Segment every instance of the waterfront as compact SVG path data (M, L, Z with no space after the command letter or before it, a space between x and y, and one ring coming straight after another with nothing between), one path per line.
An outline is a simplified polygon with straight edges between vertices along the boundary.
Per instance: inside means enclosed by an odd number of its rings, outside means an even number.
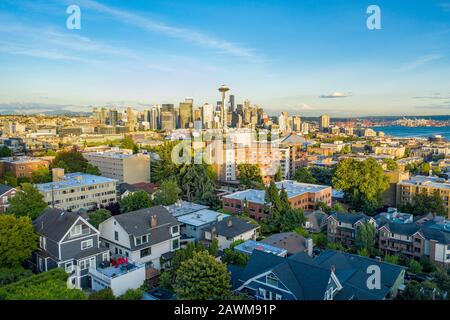
M442 135L446 140L450 140L450 126L436 127L416 127L394 126L379 126L371 128L376 131L383 131L387 135L395 137L422 137L426 138L430 136L437 135Z

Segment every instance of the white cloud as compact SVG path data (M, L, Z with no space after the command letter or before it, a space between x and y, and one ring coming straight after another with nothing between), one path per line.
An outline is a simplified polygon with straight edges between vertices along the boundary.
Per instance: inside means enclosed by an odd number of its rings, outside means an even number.
M444 57L443 55L439 54L431 54L421 57L420 57L398 68L397 71L402 72L414 70L420 67L438 60Z
M333 93L326 95L322 95L318 97L322 98L344 98L349 97L352 95L349 93L334 92Z
M315 109L311 106L305 103L300 103L302 104L298 105L296 109L303 111L313 110Z

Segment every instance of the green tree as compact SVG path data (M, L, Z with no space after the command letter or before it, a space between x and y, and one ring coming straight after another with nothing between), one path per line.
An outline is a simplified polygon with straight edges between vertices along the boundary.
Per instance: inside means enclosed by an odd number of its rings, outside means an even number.
M106 288L101 290L92 292L89 296L89 300L116 300L115 296L111 288Z
M46 167L41 165L36 170L32 172L32 181L34 184L47 183L52 181L52 176L50 170Z
M356 238L356 242L359 249L361 250L363 249L367 251L369 255L373 253L375 249L376 235L376 229L374 225L368 222L366 222L359 227L357 231Z
M237 178L240 182L243 187L247 189L255 188L259 189L263 188L263 180L261 174L261 170L258 164L238 164L238 174Z
M321 248L326 248L328 243L328 241L327 236L322 233L314 233L316 234L312 234L313 243L317 246Z
M152 202L149 196L146 192L142 190L138 190L138 191L133 192L126 196L121 199L120 204L120 209L122 213L125 213L145 208L148 208L152 206Z
M61 268L56 268L49 271L28 277L6 286L0 287L0 300L83 300L87 299L87 295L83 291L76 289L67 289L67 279L69 275Z
M223 250L223 254L221 258L221 260L223 263L235 265L243 267L245 267L248 262L249 258L249 256L241 252L235 250L234 248L238 245L246 241L242 240L238 240L231 243L229 248L227 248Z
M78 172L91 174L100 175L98 168L92 165L84 158L82 154L76 147L71 150L58 152L58 153L52 162L50 166L52 168L63 168L66 173L71 173Z
M183 300L210 300L208 299L219 300L228 297L231 293L230 275L227 270L226 265L216 261L214 258L205 251L194 254L193 258L183 262L177 272L174 289L178 299Z
M143 292L142 289L138 288L136 289L128 289L123 295L118 298L121 300L142 300L143 296Z
M365 248L360 248L359 250L358 248L357 255L361 256L368 257L370 256L369 251Z
M390 171L394 171L397 170L398 166L397 162L396 161L392 159L386 158L387 159L383 159L383 161L386 165L386 169Z
M122 141L120 145L120 148L125 149L127 149L135 151L137 147L135 143L131 137L130 136L126 136Z
M111 213L109 210L102 208L101 208L97 210L89 213L89 223L98 229L100 223L106 220L111 217Z
M10 214L2 214L0 217L0 266L4 267L15 268L21 265L24 260L30 257L33 251L37 248L38 236L35 232L30 217L16 217Z
M420 274L422 272L422 268L421 264L417 261L413 259L410 259L408 265L408 271L415 274Z
M9 186L14 187L14 188L18 186L18 182L17 177L16 179L11 171L7 171L3 176L3 183Z
M0 287L14 283L22 279L32 276L33 274L31 270L23 268L22 266L18 266L11 268L5 267L1 267L0 270Z
M305 183L316 184L317 182L313 175L312 175L308 169L304 167L297 168L294 174L294 180L298 182Z
M376 160L372 158L362 161L349 158L350 159L345 159L338 164L332 181L334 188L344 191L346 198L355 210L358 210L373 214L377 208L381 205L382 194L389 186L389 178L385 175L381 166L377 164Z
M393 264L399 265L400 261L400 260L399 256L394 254L395 255L385 255L384 259L385 261L385 262Z
M17 216L28 216L33 220L37 218L43 212L47 205L42 194L32 185L28 183L24 183L14 197L9 200L9 206L7 212L13 214Z
M160 182L169 179L173 178L177 178L180 168L181 167L172 161L172 154L173 148L180 142L176 141L168 141L149 150L159 159L152 159L151 164L151 178L152 182Z
M425 190L415 196L413 203L405 203L398 208L404 212L411 213L415 215L421 215L431 213L442 216L447 216L447 213L444 200L442 198L439 192L439 190L435 190L432 194L428 194Z
M155 192L153 201L155 205L162 205L166 206L171 205L175 203L179 200L179 196L181 191L176 182L177 181L170 180L166 180L161 183L159 190Z
M185 165L180 170L179 179L184 198L191 202L196 202L202 204L211 205L214 201L216 187L215 180L216 179L215 174L206 164L194 164L192 165Z
M0 146L0 158L5 157L9 157L13 156L13 153L11 149L6 146L2 146L1 148Z
M309 168L308 169L311 174L312 174L315 179L317 184L322 185L326 185L330 186L332 184L332 180L334 173L334 168L331 168L314 166Z
M281 171L281 166L279 166L277 171L274 177L274 179L277 183L278 182L283 180L282 169Z

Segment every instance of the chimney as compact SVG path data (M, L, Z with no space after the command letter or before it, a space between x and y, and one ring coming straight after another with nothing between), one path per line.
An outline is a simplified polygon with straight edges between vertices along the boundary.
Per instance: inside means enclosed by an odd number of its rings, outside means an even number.
M55 182L60 181L64 179L64 175L65 173L63 168L53 168L52 171L52 178L53 182Z
M233 218L229 218L227 221L227 227L232 227L233 224L232 219Z
M153 228L157 227L157 217L156 215L152 215L151 218L151 228Z
M331 266L331 270L334 274L336 270L336 269L334 265Z
M306 247L308 256L312 257L313 253L313 239L310 237L306 239Z

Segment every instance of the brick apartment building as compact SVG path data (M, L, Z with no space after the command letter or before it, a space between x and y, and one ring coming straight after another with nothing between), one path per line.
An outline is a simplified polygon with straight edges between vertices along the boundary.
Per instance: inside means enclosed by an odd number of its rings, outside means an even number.
M21 157L12 157L4 158L0 159L0 176L3 176L6 172L11 172L15 178L27 178L31 179L32 175L32 172L37 170L42 167L49 168L49 161L38 158L35 158L23 156Z

